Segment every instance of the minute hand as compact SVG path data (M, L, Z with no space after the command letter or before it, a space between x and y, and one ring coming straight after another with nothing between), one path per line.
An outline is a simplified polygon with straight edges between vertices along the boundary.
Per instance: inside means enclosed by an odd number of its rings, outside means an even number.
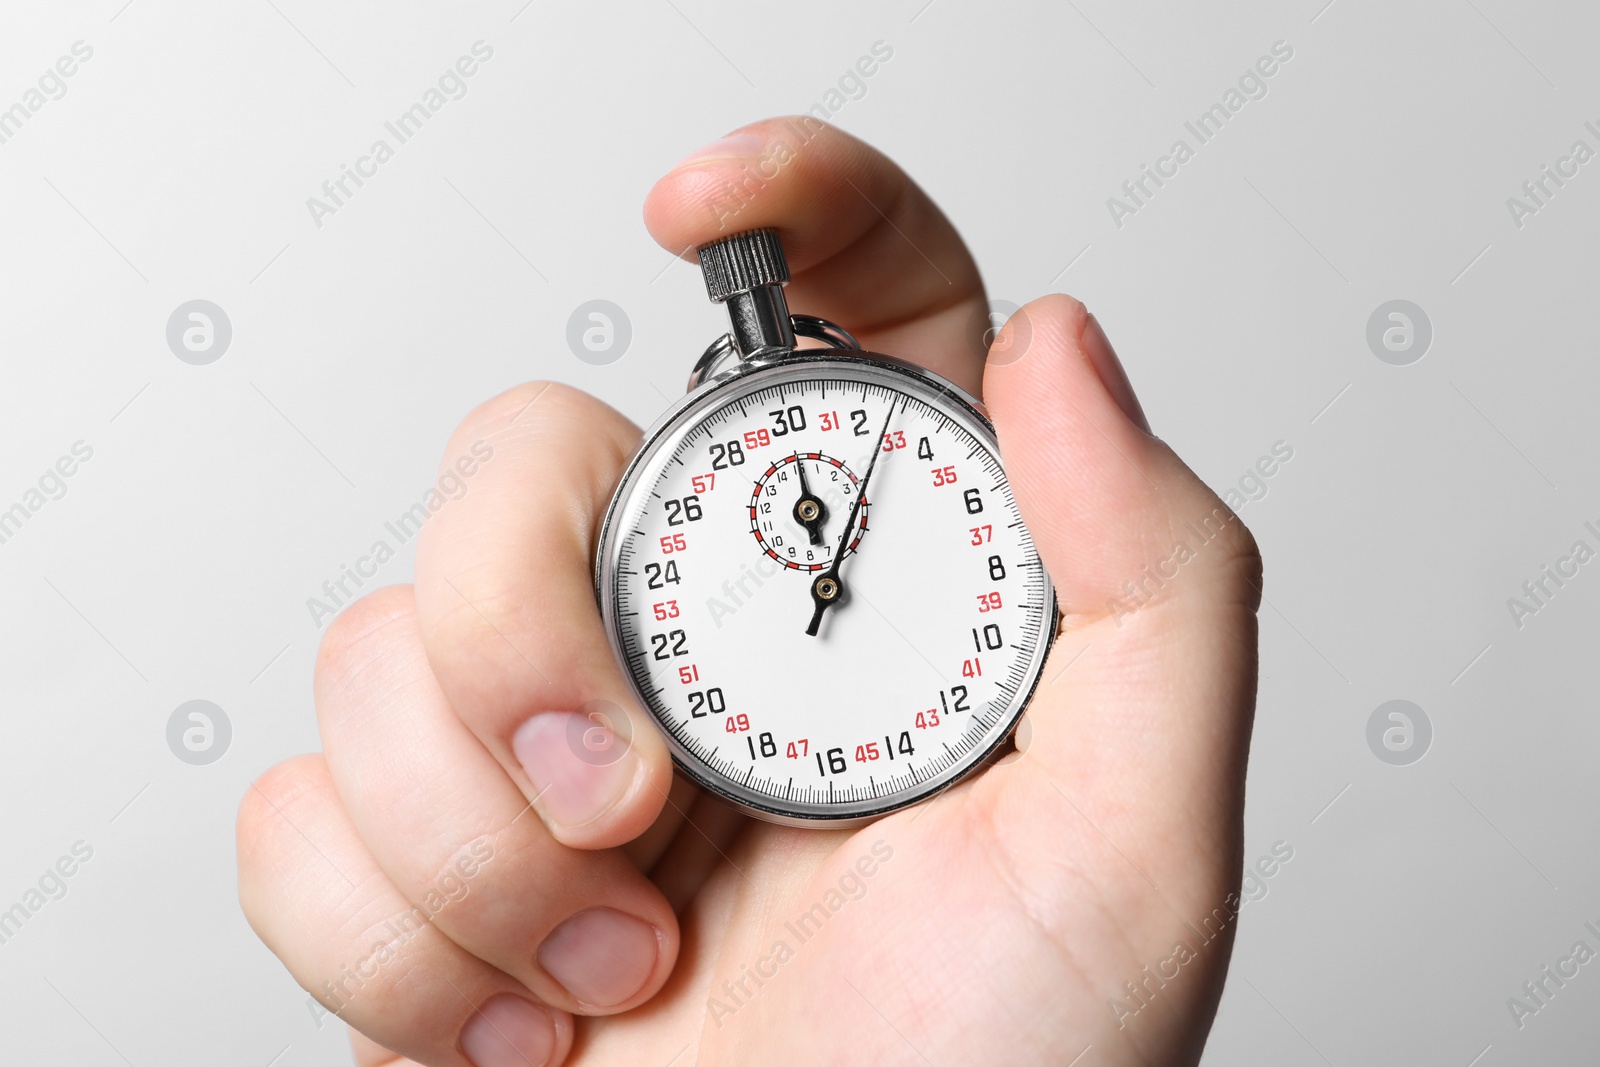
M838 602L843 593L843 584L839 577L839 571L843 561L845 549L855 529L856 521L879 456L893 412L892 400L874 447L874 451L848 514L844 529L828 569L812 583L811 590L815 610L806 631L809 636L816 636L823 616L829 605Z

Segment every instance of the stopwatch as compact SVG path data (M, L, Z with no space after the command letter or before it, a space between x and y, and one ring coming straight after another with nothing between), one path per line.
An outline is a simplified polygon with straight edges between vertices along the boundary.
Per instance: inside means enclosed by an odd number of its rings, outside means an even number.
M709 297L727 306L732 328L709 347L692 370L688 394L649 429L613 495L601 532L595 570L597 596L609 639L636 695L662 731L681 774L756 817L793 826L854 826L927 799L982 768L1004 751L1034 690L1059 622L1054 590L1019 511L1001 463L995 434L979 401L936 374L899 359L863 351L846 330L822 319L789 313L783 288L790 274L775 230L757 230L722 239L698 250Z

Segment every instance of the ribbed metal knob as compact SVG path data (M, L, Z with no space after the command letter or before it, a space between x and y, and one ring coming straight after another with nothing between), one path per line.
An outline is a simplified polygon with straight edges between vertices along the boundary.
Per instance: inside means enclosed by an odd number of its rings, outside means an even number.
M698 255L709 298L714 302L721 303L738 293L750 291L759 287L781 285L789 280L790 274L776 229L767 228L737 234L700 247Z

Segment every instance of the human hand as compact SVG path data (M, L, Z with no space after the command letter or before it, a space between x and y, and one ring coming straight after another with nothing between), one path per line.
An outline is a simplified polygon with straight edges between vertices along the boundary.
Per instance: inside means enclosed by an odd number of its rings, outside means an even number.
M1026 305L997 337L987 368L971 337L987 306L978 270L948 220L890 160L846 134L794 119L750 126L678 165L651 190L644 216L657 241L675 253L738 230L778 227L793 270L790 305L846 325L869 348L921 363L986 399L1011 483L1067 617L1020 732L1022 751L932 801L850 832L790 829L747 819L675 777L664 743L615 662L595 604L591 569L598 524L639 431L602 403L563 385L521 385L474 410L452 437L444 463L490 451L464 495L430 519L418 543L415 586L384 589L351 606L328 629L314 686L324 751L275 766L247 794L239 815L240 896L252 925L303 986L353 1027L359 1064L446 1067L763 1064L1072 1064L1178 1064L1197 1062L1220 994L1238 905L1245 767L1254 698L1260 560L1245 528L1145 425L1142 411L1099 325L1076 300L1052 295ZM614 709L614 757L586 759L569 739L595 727L586 710Z

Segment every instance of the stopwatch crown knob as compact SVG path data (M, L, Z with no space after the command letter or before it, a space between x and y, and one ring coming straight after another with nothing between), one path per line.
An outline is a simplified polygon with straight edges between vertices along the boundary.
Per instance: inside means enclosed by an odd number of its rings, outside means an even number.
M790 273L776 229L766 228L739 233L707 244L698 249L699 260L709 297L713 302L722 303L738 293L751 291L760 287L781 285L790 279Z
M795 348L796 340L793 323L781 286L791 277L776 229L767 228L738 233L703 246L699 250L699 259L710 300L726 306L732 328L730 335L735 351L744 359L779 355Z

